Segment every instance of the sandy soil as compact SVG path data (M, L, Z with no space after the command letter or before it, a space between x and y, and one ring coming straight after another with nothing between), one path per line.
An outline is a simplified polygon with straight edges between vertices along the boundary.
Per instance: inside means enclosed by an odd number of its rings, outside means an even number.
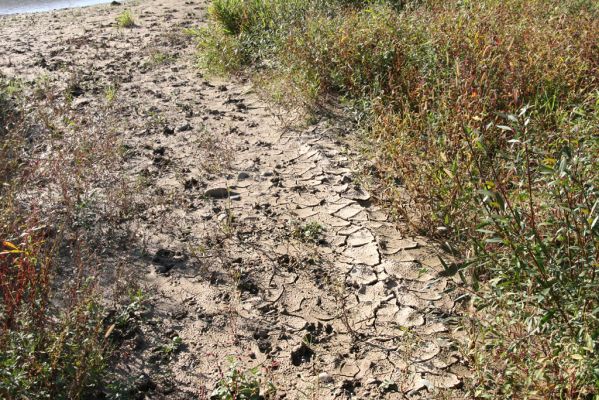
M108 5L33 15L0 17L0 72L27 80L45 79L79 86L71 107L89 114L116 87L114 113L125 153L124 172L141 188L134 200L138 211L133 224L136 251L128 271L144 289L147 310L133 336L126 341L127 354L118 367L137 387L140 397L177 399L208 398L232 356L243 369L258 366L263 379L275 385L277 398L295 399L372 398L463 398L461 387L468 370L457 346L463 336L459 329L457 280L444 275L437 248L424 237L404 237L401 228L360 183L358 157L346 144L347 127L341 120L327 119L303 128L262 100L247 82L206 79L195 64L193 40L181 31L205 23L206 1L151 0L130 4L137 26L130 29L117 29L114 19L125 7Z

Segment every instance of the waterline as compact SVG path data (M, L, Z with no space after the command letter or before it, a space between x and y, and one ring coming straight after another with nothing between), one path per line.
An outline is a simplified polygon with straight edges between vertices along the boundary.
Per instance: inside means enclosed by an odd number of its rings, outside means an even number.
M67 8L80 7L112 2L109 0L0 0L0 15L23 13L41 12Z

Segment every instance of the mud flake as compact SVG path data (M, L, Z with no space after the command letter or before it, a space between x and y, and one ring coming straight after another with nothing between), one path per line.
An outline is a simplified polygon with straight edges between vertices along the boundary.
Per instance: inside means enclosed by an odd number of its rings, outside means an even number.
M425 377L433 386L437 388L448 389L453 388L458 386L462 383L460 379L455 375L451 373L437 373L433 374L428 372Z
M402 279L420 281L428 281L433 279L434 277L429 274L421 268L420 264L413 262L406 262L400 261L390 260L386 261L384 266L385 272L391 276L397 279Z
M388 216L385 212L378 210L370 210L368 213L368 219L371 221L385 222L388 220Z
M397 314L396 322L401 326L409 328L410 327L420 326L424 324L424 317L413 308L408 306L409 307L402 307Z
M409 365L399 352L393 352L388 355L388 359L394 366L396 370L403 371L407 371L409 366Z
M300 174L301 177L298 179L302 181L314 179L320 180L319 178L323 177L323 172L321 168L316 166L305 172Z
M354 187L349 189L341 195L343 196L342 197L354 200L361 201L366 201L370 200L371 196L368 192L359 187Z
M423 326L419 331L421 334L426 335L431 335L439 333L443 333L448 331L448 329L444 324L439 322L436 322L429 325Z
M444 358L440 357L437 357L432 360L431 361L433 367L437 369L442 370L446 369L453 365L454 365L458 362L460 358L454 354L455 355L450 355Z
M379 281L376 284L368 286L363 286L358 292L357 296L360 302L368 302L372 303L377 301L380 302L386 299L386 293L385 284Z
M305 207L307 208L302 208L295 210L291 212L301 219L305 219L313 216L319 213L316 211L311 207Z
M388 255L393 255L398 253L403 250L416 249L419 245L418 243L410 239L396 239L385 237L380 240L381 250L383 254Z
M348 236L349 236L361 230L362 228L359 226L351 226L344 229L339 230L338 233L339 235Z
M349 221L324 213L319 213L308 218L308 221L312 221L317 222L325 226L336 228L346 227L352 225Z
M378 309L376 313L376 323L387 323L392 322L396 320L396 316L400 309L395 305L391 304L386 304Z
M422 300L429 301L437 301L442 300L443 297L441 293L437 292L414 292L415 296Z
M380 255L376 243L370 243L360 247L350 247L345 250L343 254L348 257L354 260L355 263L368 265L369 266L377 266L380 262Z
M363 211L363 207L355 203L352 203L336 212L334 215L343 219L348 220L357 215L361 212Z
M350 174L353 172L351 169L344 167L337 167L339 168L325 170L327 173L332 175L341 176L345 175Z
M303 181L301 183L307 187L311 188L311 190L320 191L325 191L326 187L322 185L322 179L314 178L316 179L312 179Z
M342 184L340 185L336 185L332 187L333 192L338 193L344 193L348 188L349 187L348 184Z
M266 293L265 300L269 302L274 302L281 298L285 290L283 287L276 289L275 291L274 288L270 288L266 290Z
M426 302L420 299L412 293L407 292L409 293L398 293L397 295L397 299L398 303L404 306L415 307L413 308L421 309L425 307L427 305Z
M302 330L306 327L307 323L308 322L304 319L300 317L294 316L282 316L281 319L281 323L287 326L293 330L293 331L298 332Z
M432 390L434 388L431 382L426 379L422 378L421 374L412 374L408 379L406 383L403 387L403 391L410 396L415 394L424 389Z
M330 245L333 247L342 247L346 245L347 238L344 236L336 236L330 241Z
M375 311L379 304L377 303L360 303L350 309L350 313L349 324L353 330L358 330L363 329L368 326L372 326L375 321Z
M368 213L365 211L363 210L349 219L352 221L357 221L364 222L368 221Z
M421 263L429 268L434 269L442 269L443 265L441 261L438 256L431 256L421 261Z
M370 285L376 283L378 280L377 276L375 272L371 267L367 265L363 265L359 264L354 266L351 270L349 276L350 281L354 284L361 285Z
M411 360L415 362L422 362L430 360L435 357L440 353L440 346L436 343L432 341L425 342L416 349L412 355Z
M349 361L344 363L343 363L340 369L339 370L339 375L346 377L353 378L360 372L360 369L357 364L353 361Z
M300 154L300 157L304 159L305 160L309 160L311 159L319 153L319 150L312 149L309 147L312 150L309 150L305 152Z
M236 184L237 187L242 189L246 189L250 187L255 184L250 180L246 180L244 181L238 181Z
M397 262L416 262L418 259L418 255L413 253L410 251L403 250L398 253L393 255L392 255L390 259Z
M319 383L326 384L330 384L334 382L334 379L328 373L324 372L323 372L318 375L318 379Z
M292 293L290 298L286 300L287 309L291 312L297 312L301 310L303 302L306 301L306 297L304 295L298 294L294 294Z
M433 305L438 308L447 312L451 312L455 306L455 302L452 300L447 296L446 296L441 299L441 300L433 302Z
M348 237L347 242L348 246L355 247L359 247L371 243L375 241L375 239L371 232L365 229L356 232L352 234Z
M341 210L342 209L350 205L355 204L353 201L345 199L341 199L340 201L336 201L334 202L328 201L323 211L330 214L334 214Z
M299 198L295 200L295 203L303 207L315 207L321 205L323 201L317 197L312 195L301 195L303 196L299 196Z

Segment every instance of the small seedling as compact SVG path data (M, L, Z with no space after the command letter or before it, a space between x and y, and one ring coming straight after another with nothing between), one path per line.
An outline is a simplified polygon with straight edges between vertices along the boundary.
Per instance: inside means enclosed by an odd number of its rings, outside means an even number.
M298 239L305 242L313 242L315 243L320 241L322 233L324 232L324 227L317 222L310 222L303 225L296 226L293 232L293 236Z
M123 327L128 325L131 317L138 314L142 308L142 304L144 300L143 290L139 289L131 292L129 296L130 301L128 305L122 311L117 318L117 324Z
M262 390L263 383L261 377L258 367L244 371L238 368L238 364L233 358L229 358L230 367L226 374L224 374L211 395L211 399L218 400L262 400L271 398L275 391L274 385L270 382L265 383L266 388Z
M148 63L151 65L159 65L167 63L174 61L176 57L174 55L165 53L164 52L156 51L150 55L150 58Z
M112 103L116 100L117 94L117 90L116 86L112 85L110 85L105 88L105 97L108 103Z
M178 336L176 336L172 338L170 342L164 345L161 349L164 354L168 356L169 356L177 352L182 344L182 339Z

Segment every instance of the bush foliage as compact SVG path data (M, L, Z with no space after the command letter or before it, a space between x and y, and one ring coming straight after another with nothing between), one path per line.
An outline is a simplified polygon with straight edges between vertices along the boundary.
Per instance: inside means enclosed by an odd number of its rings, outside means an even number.
M446 242L467 268L478 308L472 333L473 347L471 354L476 373L471 394L481 398L586 398L599 395L599 285L597 280L599 235L599 8L596 2L583 0L421 1L212 0L213 27L200 33L201 58L207 67L232 73L249 67L285 76L289 86L313 101L331 94L342 96L362 112L377 155L377 165L388 183L400 181L413 200L406 205L394 183L389 183L386 191L397 199L396 206L408 208L418 228Z

